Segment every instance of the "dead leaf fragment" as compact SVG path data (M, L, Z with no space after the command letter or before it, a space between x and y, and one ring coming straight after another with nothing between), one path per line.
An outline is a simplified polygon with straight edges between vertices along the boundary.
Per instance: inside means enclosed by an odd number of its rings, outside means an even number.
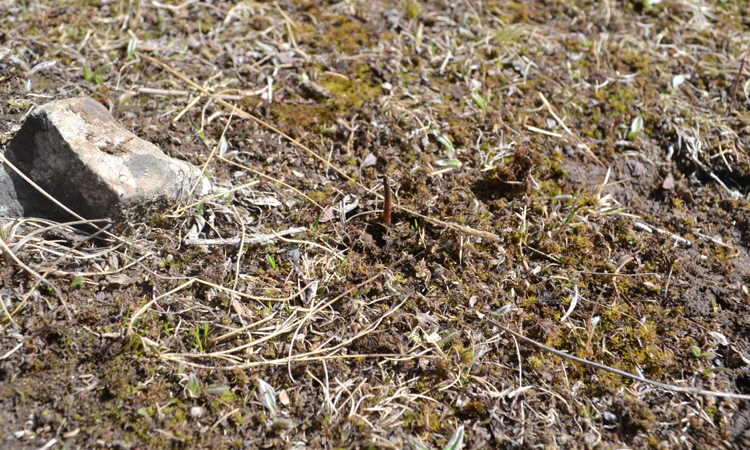
M333 208L331 206L327 206L324 210L324 211L319 220L319 223L326 223L334 219L335 212Z
M418 312L416 316L420 326L424 326L428 325L430 328L439 326L437 319L427 313Z
M310 80L306 80L301 82L299 86L304 94L307 98L322 99L327 99L332 97L332 92L320 85Z
M414 268L415 272L416 272L415 276L418 278L424 278L424 282L425 284L429 283L431 276L430 270L426 267L426 263L423 258Z
M119 285L126 286L135 283L139 281L137 277L131 277L124 274L119 274L115 275L110 275L105 277L107 282L112 285Z
M290 400L288 394L286 390L281 390L283 391L279 392L278 397L279 402L285 406L289 406L290 404Z
M675 184L674 178L673 178L671 174L669 174L664 180L662 184L662 188L666 190L670 190L674 188Z

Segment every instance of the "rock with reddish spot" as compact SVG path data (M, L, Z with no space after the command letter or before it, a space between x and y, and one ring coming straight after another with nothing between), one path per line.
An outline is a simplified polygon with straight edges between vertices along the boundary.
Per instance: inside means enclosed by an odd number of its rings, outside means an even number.
M9 144L5 156L7 160L48 193L68 208L87 219L112 219L116 225L149 220L156 213L163 211L188 195L197 182L194 194L205 195L210 190L210 184L206 178L201 176L199 169L186 162L169 157L153 144L137 137L118 123L101 104L90 98L76 98L52 102L32 110L21 128ZM58 220L60 213L51 210L45 215Z

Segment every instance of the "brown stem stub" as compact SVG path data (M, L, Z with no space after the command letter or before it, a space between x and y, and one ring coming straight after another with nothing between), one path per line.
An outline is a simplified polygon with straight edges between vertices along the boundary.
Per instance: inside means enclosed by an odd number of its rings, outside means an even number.
M387 227L391 226L392 197L389 178L387 174L383 174L384 186L384 202L382 218L383 222Z
M743 56L739 70L732 89L731 101L735 101L736 97L736 93L744 67L745 63L746 56Z

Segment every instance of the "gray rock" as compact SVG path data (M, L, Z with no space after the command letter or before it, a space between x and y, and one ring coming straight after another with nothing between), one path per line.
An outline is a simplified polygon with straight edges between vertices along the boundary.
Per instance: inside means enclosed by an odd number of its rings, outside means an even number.
M14 181L11 177L10 169L4 164L0 164L0 217L20 217L24 215L24 208L18 199L18 195L15 188Z
M39 217L62 222L73 221L74 217L70 215L41 194L7 165L0 162L0 217L14 218L27 217Z
M156 146L135 136L116 122L102 105L90 98L75 98L52 102L32 110L21 128L9 144L5 156L18 169L64 205L87 219L111 219L117 224L146 221L188 195L201 170L188 163L168 157ZM29 190L30 186L21 180L6 167L5 179L0 169L0 205L7 205L8 212L17 214L20 206L24 215L39 208L39 201L46 208L50 205ZM204 176L194 192L198 195L206 195L211 185ZM16 189L15 199L5 192L10 201L3 198L3 184L12 183ZM59 212L44 210L41 215L56 219L60 216Z

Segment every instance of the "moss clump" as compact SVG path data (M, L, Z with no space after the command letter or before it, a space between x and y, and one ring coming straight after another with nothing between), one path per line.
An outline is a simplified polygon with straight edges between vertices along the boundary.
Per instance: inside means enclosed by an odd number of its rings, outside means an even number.
M649 71L650 57L641 52L628 50L620 51L619 58L620 61L630 67L631 71L638 72L645 76L649 76Z
M329 109L320 105L281 103L273 103L269 112L270 117L275 124L282 125L282 128L291 129L300 128L309 131L317 132L321 126L326 126L335 123Z
M334 46L336 50L342 53L356 53L362 50L362 47L369 47L371 43L368 31L364 26L350 19L342 18L341 20L335 21L331 27L319 41L325 44Z
M358 65L353 79L347 80L337 76L328 76L321 81L321 85L332 92L333 96L329 103L340 111L347 111L351 109L360 109L366 101L376 98L383 91L380 87L372 82L369 75L369 68L365 65Z

